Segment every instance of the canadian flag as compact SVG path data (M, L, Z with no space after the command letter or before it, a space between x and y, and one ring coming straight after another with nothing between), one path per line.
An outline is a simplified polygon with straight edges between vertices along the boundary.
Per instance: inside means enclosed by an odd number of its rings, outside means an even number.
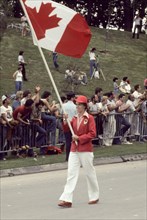
M73 10L61 4L48 0L22 0L25 7L30 21L36 34L40 47L63 54L67 56L71 56L73 57L80 58L84 53L88 45L91 38L91 32L84 18L79 14Z

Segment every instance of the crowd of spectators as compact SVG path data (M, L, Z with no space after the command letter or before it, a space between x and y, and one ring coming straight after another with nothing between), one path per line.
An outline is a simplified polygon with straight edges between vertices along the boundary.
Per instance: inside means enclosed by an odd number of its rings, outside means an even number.
M40 148L40 154L41 152L41 146L48 145L55 146L58 144L62 144L66 143L68 147L66 160L68 160L69 148L71 137L68 132L63 130L62 123L62 116L63 112L59 103L52 99L52 94L48 91L41 91L40 87L36 85L34 95L30 90L21 91L17 91L16 94L11 97L5 94L1 97L0 116L0 125L1 133L0 140L1 152L0 154L3 159L4 155L3 151L16 149L23 146L36 147ZM113 144L131 144L131 141L140 137L140 140L145 141L147 140L147 87L146 83L147 79L144 80L144 89L141 90L141 86L137 83L133 88L129 83L129 90L128 87L128 77L123 77L122 81L118 85L118 78L113 78L114 86L114 91L110 91L106 93L103 93L103 89L97 87L91 98L89 98L88 109L89 113L95 117L97 129L97 138L103 147L112 145ZM75 102L76 95L72 96L68 95L61 97L69 115L72 114L73 110L76 111ZM116 88L116 80L117 82L117 91Z

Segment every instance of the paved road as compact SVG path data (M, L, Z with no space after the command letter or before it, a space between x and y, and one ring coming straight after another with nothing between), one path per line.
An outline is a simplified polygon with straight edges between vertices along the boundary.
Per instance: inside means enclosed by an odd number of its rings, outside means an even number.
M60 219L87 220L91 220L95 219L100 220L143 220L147 219L147 213L146 209L147 201L147 161L135 161L137 162L132 162L113 164L95 166L100 186L100 203L95 205L88 205L87 189L83 171L81 167L79 180L74 195L73 207L69 209L63 209L57 206L58 200L63 188L66 178L66 170L55 171L35 174L17 176L2 178L1 181L1 220L54 220Z

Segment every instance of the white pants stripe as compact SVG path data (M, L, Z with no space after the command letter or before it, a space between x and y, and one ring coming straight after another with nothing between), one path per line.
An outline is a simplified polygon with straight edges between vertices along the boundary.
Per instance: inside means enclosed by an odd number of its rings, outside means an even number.
M93 165L93 159L94 157L93 152L70 152L68 163L68 169L67 180L66 184L64 188L64 191L60 197L59 200L67 201L68 202L72 202L73 198L73 193L75 189L77 182L79 174L80 166L82 165L83 168L85 173L87 182L88 192L89 201L91 201L99 199L99 188L96 173L95 169Z

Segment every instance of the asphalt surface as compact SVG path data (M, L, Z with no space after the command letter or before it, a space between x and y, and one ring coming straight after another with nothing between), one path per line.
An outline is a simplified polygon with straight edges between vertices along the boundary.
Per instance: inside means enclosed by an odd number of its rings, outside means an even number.
M64 209L58 206L59 198L63 190L67 175L67 170L58 170L50 172L35 173L27 175L19 175L3 178L1 178L0 187L1 191L0 198L1 203L0 216L0 220L75 220L147 220L147 161L145 160L132 161L132 157L129 162L107 164L95 166L100 189L100 200L98 204L92 205L88 204L87 186L84 171L81 167L77 185L74 194L72 208L68 208Z
M18 175L29 174L44 172L46 172L58 170L62 170L67 169L68 164L66 163L68 162L63 162L65 163L59 163L51 164L36 166L26 167L16 168L1 170L0 173L0 177L5 177ZM103 158L95 158L94 161L94 165L101 165L106 164L121 163L130 161L134 161L145 160L147 159L147 154L140 154L138 155L129 155L123 156Z

